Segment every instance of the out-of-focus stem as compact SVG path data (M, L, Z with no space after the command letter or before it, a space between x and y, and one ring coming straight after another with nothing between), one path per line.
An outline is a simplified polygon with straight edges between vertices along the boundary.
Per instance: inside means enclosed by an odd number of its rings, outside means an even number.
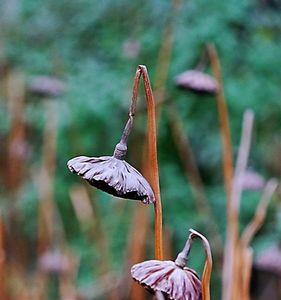
M215 252L219 257L221 253L222 244L217 225L212 217L211 218L212 213L205 194L203 184L195 159L187 134L184 133L183 127L183 123L176 108L174 104L170 104L168 110L169 125L171 129L174 142L178 151L179 157L185 172L186 177L189 183L190 183L191 191L193 195L198 213L199 213L204 221L208 223L209 227L208 228L210 234L214 245L216 246Z
M233 261L229 261L230 251L234 250L235 245L231 242L231 197L233 174L233 161L232 150L231 135L230 131L228 113L226 101L224 95L223 86L220 63L214 44L207 45L207 50L208 54L211 64L212 71L217 81L218 85L218 90L216 94L216 100L219 117L220 129L221 140L222 144L223 160L223 166L224 184L226 192L227 198L227 229L226 240L224 252L224 259L222 281L222 298L225 300L230 300L231 294L232 293L231 288L233 278L231 277L233 266ZM231 257L230 260L234 260Z
M233 163L232 148L231 135L230 131L229 122L228 111L223 89L223 84L222 80L221 69L219 59L214 45L210 44L207 47L208 52L211 64L212 71L217 81L218 85L218 90L216 94L216 99L219 116L221 137L222 144L223 158L223 168L224 180L227 197L228 203L228 207L229 209L230 202L232 185L233 173Z

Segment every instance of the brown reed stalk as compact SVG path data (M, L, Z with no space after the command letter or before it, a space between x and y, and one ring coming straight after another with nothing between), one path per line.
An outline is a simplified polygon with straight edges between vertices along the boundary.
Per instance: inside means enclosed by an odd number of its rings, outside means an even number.
M207 50L211 65L212 71L215 77L218 84L218 90L216 94L216 99L220 125L220 130L222 146L223 158L223 169L225 188L227 196L227 206L229 210L230 204L233 174L233 162L232 149L231 134L230 130L228 112L227 105L224 94L223 86L223 82L221 72L221 68L219 58L215 46L212 44L207 44Z
M251 110L247 110L244 114L243 118L243 122L241 139L238 154L233 182L233 186L231 202L230 213L230 234L229 238L230 244L228 255L226 258L229 265L229 269L231 281L230 290L229 289L231 299L235 299L236 296L239 292L240 288L238 284L239 280L239 263L237 258L239 254L237 249L239 241L239 216L240 204L242 193L242 179L247 167L247 163L249 155L250 149L252 131L254 118L254 114Z
M6 92L8 108L8 114L10 121L10 129L8 137L6 154L4 180L7 194L9 198L8 208L9 210L7 224L7 245L10 255L21 264L25 264L27 257L27 244L21 235L21 226L22 216L17 202L21 191L21 187L24 181L26 149L27 151L25 112L25 80L24 76L20 71L10 70L6 75Z
M221 256L222 241L219 233L218 228L216 223L212 217L212 213L206 195L205 195L203 183L198 169L194 154L187 135L184 131L183 126L183 122L180 118L179 112L177 111L176 106L171 103L168 110L169 125L171 129L173 139L177 149L180 160L186 176L187 180L190 184L192 194L194 198L196 207L199 214L204 222L208 222L208 229L213 243L216 256Z
M155 104L154 99L149 78L147 70L144 65L139 65L137 68L134 81L132 98L130 107L129 112L130 123L126 132L126 135L129 135L132 128L133 118L135 114L136 110L138 90L141 76L142 77L144 85L145 96L146 100L147 112L147 148L148 158L150 166L149 173L147 178L153 190L155 198L154 208L155 220L155 255L156 259L163 260L163 249L162 226L162 208L160 195L159 178L157 155L157 132L156 127Z
M159 176L157 154L157 132L156 127L155 108L155 104L153 95L148 74L146 67L142 65L139 66L143 79L145 92L147 104L147 119L148 127L147 145L149 162L151 167L150 172L148 179L150 183L154 193L155 197L154 209L155 213L155 258L159 260L163 260L163 248L162 225L162 208L160 192L159 180Z
M40 200L38 208L38 257L44 252L54 243L54 239L58 239L58 243L62 241L63 237L62 227L56 222L60 222L58 212L53 197L53 188L56 165L56 147L57 125L57 120L56 107L55 103L50 102L46 102L45 117L45 126L43 136L43 142L42 165L39 173L39 177L34 179L37 183Z
M5 178L8 191L13 197L15 197L23 181L24 164L26 147L26 130L24 114L25 104L25 83L23 75L19 72L15 71L12 71L8 73L7 84L8 111L10 119L10 130L8 140L7 162Z
M221 141L222 142L223 162L222 164L223 166L224 184L227 197L227 228L226 241L224 251L224 258L222 280L223 290L222 288L223 293L222 298L225 300L230 300L232 280L233 260L233 256L231 259L232 252L234 252L234 245L232 235L232 226L231 199L232 191L233 169L233 165L232 146L230 128L229 124L228 111L223 89L223 84L221 72L221 68L219 58L215 46L212 44L207 44L207 52L210 60L212 71L215 77L218 84L218 90L216 94L216 100L219 117Z
M95 201L91 201L90 194L90 190L83 185L76 185L71 188L69 193L71 201L73 205L75 213L81 229L86 235L89 242L97 244L97 250L101 255L103 259L99 259L98 266L96 266L99 271L99 274L102 275L106 274L110 271L109 252L108 246L109 244L106 238L106 234L104 233L104 229L101 223L101 219L99 209ZM95 194L92 194L94 198L95 198Z

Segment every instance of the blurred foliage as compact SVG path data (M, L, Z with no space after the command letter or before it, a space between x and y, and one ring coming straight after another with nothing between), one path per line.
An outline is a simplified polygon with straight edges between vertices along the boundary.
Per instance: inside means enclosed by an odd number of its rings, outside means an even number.
M171 1L118 1L30 0L16 1L2 0L0 4L1 16L1 57L6 59L11 67L23 71L28 83L35 75L55 75L66 81L67 91L64 96L55 101L59 118L59 131L57 141L57 166L55 186L55 200L59 207L67 238L81 258L78 283L82 286L91 281L92 269L88 262L94 263L103 258L94 245L88 243L81 233L69 197L69 187L81 180L76 176L71 175L66 167L67 160L79 154L98 156L110 154L118 140L126 118L135 68L139 64L146 64L153 82L158 61L158 55L164 28L170 17ZM221 61L225 92L229 108L235 157L239 142L243 110L253 108L256 117L250 161L250 166L268 178L281 175L276 162L280 163L281 109L280 92L281 64L280 56L281 40L281 6L278 0L208 1L182 1L180 10L172 20L174 27L174 38L165 97L175 102L192 145L204 182L214 218L218 222L221 233L225 233L225 196L222 184L221 159L221 150L216 105L213 98L209 96L204 97L177 90L174 85L174 77L181 72L196 66L202 54L205 42L212 42L216 44ZM159 160L164 211L164 223L171 229L175 253L183 245L189 226L205 232L197 213L168 127L167 116L164 108L159 128ZM27 221L23 225L26 237L31 240L35 240L38 195L30 176L41 164L42 142L42 132L44 125L44 102L27 97L26 120L30 129L28 139L30 150L26 165L27 171L25 186L19 203ZM113 199L104 193L96 192L94 200L101 213L104 230L110 243L110 262L113 268L120 272L125 258L133 202L127 203L121 218L115 209L123 200ZM265 225L254 242L257 251L274 242L281 233L280 216L276 212L277 202L270 211ZM254 212L260 193L246 192L243 197L241 215L241 227L245 226ZM6 101L0 101L0 134L5 137L9 130ZM139 137L145 132L145 120L141 115L135 125L135 131L131 140L144 143ZM201 271L202 255L193 262L195 268ZM129 161L141 158L141 151L133 154L129 152ZM218 275L215 274L214 294L218 295Z

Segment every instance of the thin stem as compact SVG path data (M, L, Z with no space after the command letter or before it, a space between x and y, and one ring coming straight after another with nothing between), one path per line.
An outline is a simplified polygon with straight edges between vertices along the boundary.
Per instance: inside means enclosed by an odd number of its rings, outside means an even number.
M126 154L127 150L127 141L133 127L133 122L136 109L138 92L141 74L141 69L137 68L134 80L132 96L131 103L129 110L129 118L126 124L121 137L120 142L116 145L113 156L119 159L123 159Z
M151 166L149 180L155 196L154 210L155 212L155 258L159 260L163 260L163 248L162 225L162 207L160 194L159 177L158 165L157 154L157 135L155 115L155 106L154 99L149 78L147 70L145 66L141 65L137 68L140 68L144 83L144 86L147 104L147 113L148 135L148 153L149 161Z
M171 129L173 139L187 179L189 183L191 188L191 192L194 198L196 207L199 214L206 225L208 222L208 231L211 236L213 243L216 247L215 252L217 256L221 256L222 242L221 237L219 233L218 227L212 216L212 212L204 191L203 183L200 175L192 148L189 141L188 135L184 133L183 126L183 122L180 117L179 113L175 105L171 103L168 108L167 112L169 125Z
M147 140L148 160L150 164L148 179L154 193L155 199L154 207L155 215L155 258L159 260L163 260L163 248L162 225L162 207L160 194L158 165L157 154L157 132L156 125L155 104L149 77L146 67L140 64L137 68L134 80L133 90L131 103L129 111L129 119L126 125L120 141L116 146L113 156L122 160L127 150L127 140L133 125L133 120L136 110L138 91L141 76L143 78L147 109Z
M212 255L210 246L208 241L207 238L198 232L192 229L189 230L191 234L190 237L192 238L196 238L194 237L200 238L203 244L205 251L206 258L205 260L205 264L202 276L202 300L210 300L210 282L213 262L212 261Z
M224 178L226 193L227 193L228 207L230 202L232 185L233 171L232 146L230 129L229 122L228 111L223 89L223 85L221 71L220 62L214 45L212 44L207 45L207 49L209 56L211 64L212 71L217 81L218 85L218 90L216 94L216 99L219 116L220 124L221 139L223 148L223 170Z
M224 252L224 259L222 280L223 282L223 300L230 300L231 291L230 287L232 278L230 273L232 263L228 262L227 257L229 257L229 252L230 248L234 248L230 245L231 227L231 195L233 175L233 163L232 146L230 129L229 124L228 111L226 101L224 95L223 86L220 63L214 44L207 45L207 50L210 60L212 71L217 81L218 85L218 90L216 94L217 109L218 109L220 128L220 132L222 145L223 159L223 168L224 184L226 192L227 198L227 234L225 247Z
M239 254L239 235L238 231L239 227L239 212L242 189L242 184L241 179L246 170L250 147L254 116L252 111L249 110L244 113L242 131L236 166L233 182L232 192L228 215L228 222L227 238L225 250L223 277L223 299L236 299L236 294L239 293L238 279L239 267L238 260L236 259Z
M175 264L181 268L184 268L186 265L188 256L191 248L192 242L192 234L190 234L183 249L178 255L175 261Z

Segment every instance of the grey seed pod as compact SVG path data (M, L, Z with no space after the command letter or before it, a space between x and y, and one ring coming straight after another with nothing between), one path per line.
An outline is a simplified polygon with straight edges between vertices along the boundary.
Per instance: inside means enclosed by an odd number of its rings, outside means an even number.
M195 70L189 70L179 75L175 78L175 84L180 88L185 89L201 94L215 94L218 90L218 84L215 79L211 76L205 73Z
M263 177L261 175L254 171L250 170L246 170L242 177L242 186L243 190L249 190L254 191L263 189L265 185L265 181Z
M39 259L38 264L40 270L45 273L58 274L60 274L68 272L71 268L71 264L70 257L65 254L60 252L61 251L47 251L41 255Z
M134 280L135 280L142 285L152 293L159 291L163 293L167 299L182 300L201 300L202 296L201 287L201 282L197 275L195 271L189 268L176 265L176 263L172 261L166 261L150 260L134 265L131 270L131 274Z
M158 292L162 293L166 299L181 300L202 300L202 285L200 280L195 271L185 266L187 262L188 255L189 255L192 243L194 238L204 238L201 234L190 228L190 234L182 251L178 255L175 261L167 261L151 260L136 264L131 269L131 274L134 280L145 287L146 289L154 294Z
M257 258L255 263L254 264L254 265L257 269L271 273L281 277L281 242L279 245L275 245L267 249Z
M152 189L147 181L137 170L124 160L116 158L122 156L117 148L114 156L91 157L81 156L71 159L67 164L70 171L80 176L87 181L93 186L115 196L127 199L140 200L147 205L155 202L155 198Z
M56 78L47 76L36 76L38 77L34 77L29 86L29 90L34 94L44 97L57 97L61 95L65 90L65 84L60 80Z

